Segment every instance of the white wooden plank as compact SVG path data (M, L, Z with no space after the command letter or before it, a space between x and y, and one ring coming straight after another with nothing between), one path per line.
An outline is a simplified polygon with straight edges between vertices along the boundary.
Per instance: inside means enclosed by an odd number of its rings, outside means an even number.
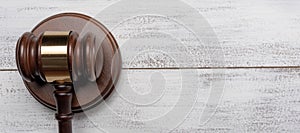
M299 1L293 0L253 0L250 2L242 0L221 0L217 1L205 0L193 0L185 1L199 12L208 22L217 35L220 45L208 46L191 40L187 37L186 46L180 43L172 36L150 33L138 36L134 38L130 35L133 35L142 28L151 26L157 28L163 24L162 31L168 32L180 30L180 27L172 25L170 22L166 22L164 18L154 16L155 24L147 23L147 21L137 21L147 19L141 16L136 18L128 18L129 20L124 22L123 26L115 27L120 22L112 21L116 19L112 17L106 17L100 13L110 8L113 3L117 3L120 1L107 1L103 0L95 2L87 2L79 0L63 1L54 1L40 2L36 0L30 0L25 2L5 1L0 6L0 69L15 69L14 52L15 43L20 35L26 31L28 31L41 20L53 14L70 11L80 12L94 16L106 25L116 37L119 43L131 37L131 40L121 46L124 67L143 67L147 68L160 67L199 67L208 66L212 67L237 66L296 66L300 64L299 60L300 42L299 36L300 20ZM223 49L223 54L218 52L219 55L213 58L208 58L214 52ZM123 7L132 8L135 5L129 2ZM127 14L126 9L121 13L116 12L113 16ZM179 17L188 15L189 11L178 15ZM185 31L177 36L186 36ZM138 28L139 23L144 25ZM154 29L153 32L158 32Z
M112 96L106 102L87 112L75 115L74 122L74 130L77 132L97 132L101 129L110 132L139 132L143 131L150 132L164 132L169 130L168 125L173 122L161 123L166 121L164 113L169 110L175 110L179 108L170 108L177 103L178 95L187 98L187 101L197 93L198 97L192 110L181 122L178 127L173 130L175 132L299 132L300 117L299 98L300 91L299 86L300 83L299 70L295 69L241 69L239 70L228 70L224 71L206 70L123 70L121 80ZM54 112L42 106L32 98L25 88L17 72L2 72L0 74L0 132L4 133L19 132L54 132L56 129L56 122L54 119ZM217 109L214 114L206 124L199 119L205 107L214 107L206 103L211 90L211 83L216 83L213 81L224 82L224 92ZM157 95L163 93L162 97L156 103L145 106L137 106L128 103L140 104L150 102L152 97L151 92ZM165 81L165 88L161 88L162 81ZM187 103L184 107L188 108L192 104ZM194 92L189 92L193 90L198 90ZM179 117L181 112L177 112ZM140 94L144 95L142 99ZM154 121L158 123L150 123Z

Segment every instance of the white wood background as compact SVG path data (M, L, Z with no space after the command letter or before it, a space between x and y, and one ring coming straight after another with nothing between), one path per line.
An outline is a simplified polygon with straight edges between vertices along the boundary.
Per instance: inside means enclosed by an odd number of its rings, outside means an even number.
M181 86L177 75L179 70L167 69L171 67L183 67L188 69L180 70L185 72L189 80L183 81L190 84L186 87L198 89L198 98L193 109L183 121L173 132L300 132L300 68L291 67L300 65L300 1L295 0L184 0L206 18L218 37L221 46L207 47L206 50L222 49L224 53L224 63L216 59L210 60L197 51L203 51L202 47L195 47L194 53L197 58L192 60L183 56L179 50L181 46L174 44L166 44L145 46L144 44L121 48L123 59L123 67L132 69L124 69L122 73L130 73L136 76L134 83L141 89L150 87L145 76L158 71L171 78L167 78L171 83L168 87L172 89ZM40 105L26 90L17 71L14 58L16 41L21 34L32 29L38 22L51 15L63 12L79 12L89 15L94 16L102 10L112 4L118 2L117 0L86 1L80 0L52 1L48 0L42 1L35 0L19 1L7 0L1 2L0 11L0 133L29 132L39 133L50 132L56 132L56 122L54 118L54 112ZM155 132L165 132L169 130L162 124L155 124L151 126L145 126L144 123L130 120L133 116L137 119L150 118L151 114L147 110L133 108L122 102L116 93L108 100L107 105L120 108L117 112L121 118L110 114L108 109L101 111L101 105L99 106L100 112L94 111L92 120L82 114L76 114L74 121L74 132L99 132L98 127L107 132L138 132L142 131ZM211 87L206 84L212 81L224 82L224 92L217 109L209 121L203 125L197 120L205 106L205 100ZM160 55L142 55L136 60L132 62L131 54L154 49L159 49L173 54L176 59L176 63L160 58ZM290 66L290 68L255 68L224 69L228 67L261 67L264 66L279 66L283 67ZM126 95L126 89L130 89L127 82L123 82L116 88ZM218 70L210 69L198 69L202 67L218 67ZM156 107L154 115L165 107ZM120 79L126 81L128 77L122 75ZM112 32L118 36L125 32ZM166 97L174 93L171 91L167 91ZM110 30L109 22L103 20ZM221 67L223 71L218 71ZM165 105L172 104L166 102Z

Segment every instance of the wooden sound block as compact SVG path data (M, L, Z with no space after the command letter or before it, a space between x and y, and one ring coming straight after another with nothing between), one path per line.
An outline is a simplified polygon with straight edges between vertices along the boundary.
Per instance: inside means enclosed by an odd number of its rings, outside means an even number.
M119 76L121 68L121 58L118 46L113 36L101 23L94 19L88 16L76 13L65 13L52 16L39 23L31 32L36 36L46 31L73 31L77 32L80 36L82 34L91 33L96 36L96 44L101 46L101 50L102 58L95 61L101 61L100 65L95 65L99 68L96 76L96 81L92 81L84 79L80 79L77 81L73 81L73 87L72 112L80 112L84 110L88 109L96 105L109 96L113 90ZM54 110L56 109L56 105L55 100L53 96L54 89L53 85L45 82L37 76L33 81L29 81L23 80L27 88L32 95L36 99L41 103L46 106ZM74 56L74 61L76 58Z

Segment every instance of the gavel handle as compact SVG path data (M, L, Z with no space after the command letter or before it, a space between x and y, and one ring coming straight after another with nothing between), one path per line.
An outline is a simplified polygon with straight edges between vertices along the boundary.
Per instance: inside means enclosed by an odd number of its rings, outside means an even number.
M55 116L58 121L58 129L59 133L72 133L72 122L73 114L71 106L72 108L72 97L73 93L72 89L72 85L71 85L58 84L54 85L55 89L54 93L54 97L56 102L57 114L56 112Z

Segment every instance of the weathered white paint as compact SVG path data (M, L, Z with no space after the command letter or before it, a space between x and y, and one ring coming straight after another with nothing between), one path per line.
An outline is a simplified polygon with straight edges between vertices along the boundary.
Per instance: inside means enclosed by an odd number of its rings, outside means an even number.
M183 121L180 126L173 130L177 132L198 132L202 131L213 132L298 132L299 130L300 119L299 96L300 92L299 85L300 83L299 70L287 69L275 69L265 70L257 69L247 70L244 69L240 70L228 70L223 74L218 72L203 70L197 70L196 76L189 70L182 70L191 80L184 81L189 83L189 88L198 90L198 98L192 110ZM89 118L81 114L76 114L74 121L74 129L78 132L87 132L90 130L98 131L94 124L106 131L161 131L165 131L169 130L163 124L152 126L145 126L143 121L133 121L151 118L167 110L170 106L164 106L150 105L144 108L131 105L121 97L125 95L129 96L134 94L129 86L131 82L137 82L140 84L132 84L138 86L139 91L143 91L143 87L147 87L148 79L145 75L149 75L158 70L129 70L131 71L124 70L123 73L132 73L137 77L133 79L123 76L120 78L126 82L120 82L115 92L111 98L106 101L106 105L100 105L96 108L87 112ZM0 93L0 104L1 108L0 121L0 131L4 133L9 132L54 132L56 129L56 122L53 117L54 112L44 107L32 98L21 81L17 72L0 72L1 76ZM223 96L216 112L206 124L201 125L199 119L210 91L210 86L208 83L214 80L221 80L225 82ZM178 77L175 76L179 70L159 70L165 76L167 81L178 81ZM176 93L167 90L162 98L172 99L176 99ZM167 83L166 90L170 88L175 90L180 86L181 82ZM159 105L172 105L177 103L162 101ZM199 83L199 87L191 85L195 84ZM133 99L128 102L138 102ZM148 112L152 109L153 113ZM185 95L180 93L181 96ZM145 98L151 98L146 96Z
M157 70L140 69L138 70L122 70L130 76L122 75L120 83L117 88L119 93L115 93L107 102L107 106L101 104L98 109L91 110L89 115L94 116L92 120L82 114L76 114L74 121L74 128L76 132L95 132L99 131L96 125L106 131L123 131L137 132L142 130L151 132L158 131L164 132L170 130L163 124L144 125L146 123L132 120L149 119L169 110L171 105L175 105L176 96L184 94L178 92L182 83L179 75L182 71L186 76L183 82L189 84L184 88L197 89L198 98L193 109L180 126L172 131L177 132L299 132L300 117L299 80L299 69L260 69L206 70L191 69L183 70L173 70L169 69ZM201 67L206 66L210 67L261 66L298 66L300 57L300 31L300 18L299 1L295 0L212 0L187 0L185 1L200 12L207 20L215 32L220 42L220 46L205 47L190 40L188 49L169 36L162 36L167 43L161 43L130 45L130 41L125 43L121 48L124 68L150 68L183 67ZM114 0L87 1L79 0L57 1L42 1L35 0L19 1L7 0L1 1L0 10L0 70L16 69L15 60L15 43L21 34L31 29L40 21L48 16L62 12L80 12L88 15L95 16L103 9L118 1ZM23 132L55 132L57 127L53 116L55 112L44 107L32 98L24 86L19 75L16 71L0 71L0 133ZM167 77L167 90L175 89L175 91L165 91L162 101L158 104L169 106L157 106L151 105L146 108L140 108L129 105L119 94L125 95L130 101L139 102L131 92L145 93L153 91L148 81L152 74L158 71ZM205 107L212 107L205 104L211 89L210 83L214 81L224 82L224 93L217 109L209 121L203 125L199 119ZM117 29L112 28L115 23L105 19L101 21L109 28L119 41L126 39L126 33L138 30L138 27L128 30L121 26ZM212 51L223 49L224 55L224 60L215 59L211 60L201 51ZM132 26L140 21L127 21L123 25ZM149 33L150 38L162 37L158 34ZM143 41L147 36L142 36L133 41ZM118 116L113 115L108 106L112 107ZM164 20L160 18L155 18L159 23ZM194 96L189 91L186 96ZM177 28L167 30L180 30ZM165 24L171 26L171 22ZM148 96L144 100L152 97ZM162 86L153 86L157 88Z
M158 45L144 44L132 46L127 44L121 48L123 56L124 67L167 67L172 66L191 67L214 66L292 66L296 66L300 64L299 59L300 43L299 39L300 17L300 11L296 9L300 4L298 0L254 0L250 1L240 0L220 0L216 1L206 0L190 0L186 2L199 11L209 23L215 32L219 40L220 46L202 47L206 44L196 44L191 41L188 50L181 44L177 42L162 43ZM10 69L15 68L14 53L14 47L19 36L23 33L32 29L37 23L48 16L62 12L81 12L93 16L97 16L102 10L119 1L107 1L87 2L74 0L68 1L50 1L42 2L34 0L30 0L25 2L13 1L3 1L0 7L0 50L1 58L0 68L5 69ZM149 63L150 58L153 60L163 60L157 55L147 56L140 55L140 63L136 64L131 64L132 58L129 54L152 50L154 49L173 54L176 59L177 65L166 61L158 65ZM113 30L115 25L119 22L111 22L109 17L105 18L100 17L102 22L114 33L118 41L121 41L128 32L133 32L140 27L133 27L129 29L124 26L118 27L119 30ZM224 63L220 63L219 59L208 59L207 56L203 51L214 51L222 48L224 52ZM198 59L191 60L185 53L190 53ZM124 24L131 27L133 23L130 21ZM127 8L135 5L126 5ZM136 20L134 24L140 23ZM178 30L175 28L167 30ZM129 58L125 58L128 54ZM144 23L144 20L139 22Z

